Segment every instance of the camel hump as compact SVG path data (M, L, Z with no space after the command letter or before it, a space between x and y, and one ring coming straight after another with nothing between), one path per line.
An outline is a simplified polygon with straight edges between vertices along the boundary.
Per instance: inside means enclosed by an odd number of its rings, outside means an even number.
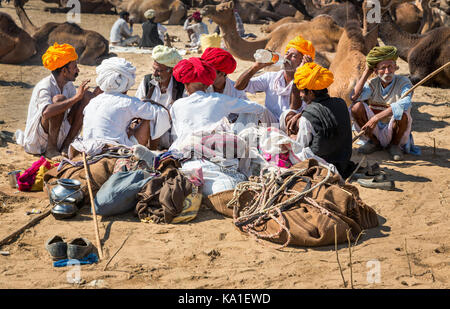
M19 27L17 25L11 17L10 15L6 13L0 12L0 30L1 28L3 33L4 32L12 36L16 36L20 34L23 30Z

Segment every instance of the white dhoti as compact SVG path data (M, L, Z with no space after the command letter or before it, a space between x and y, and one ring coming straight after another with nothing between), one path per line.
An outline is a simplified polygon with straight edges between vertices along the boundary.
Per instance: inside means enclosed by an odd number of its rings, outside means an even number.
M394 122L395 120L393 115L387 123L379 121L377 125L372 132L379 141L382 147L386 147L392 142L393 130ZM404 147L408 143L411 134L412 122L412 118L410 114L410 110L405 112L407 116L408 120L408 124L406 130L401 138L399 146ZM375 116L375 114L369 106L368 104L361 102L364 106L368 120ZM357 123L353 118L352 113L350 112L356 131L360 133L361 129ZM363 140L367 140L367 138L360 138Z

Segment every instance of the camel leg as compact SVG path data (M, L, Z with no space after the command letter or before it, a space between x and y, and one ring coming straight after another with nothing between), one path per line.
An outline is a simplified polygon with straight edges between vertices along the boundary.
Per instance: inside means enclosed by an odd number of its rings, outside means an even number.
M365 110L364 106L362 102L357 102L351 107L351 111L353 118L361 129L368 121L368 117ZM379 145L380 143L376 137L372 132L366 132L365 135L369 137L369 138L375 145Z
M408 118L407 116L404 112L401 119L402 120L398 120L394 121L393 128L393 133L391 143L393 145L399 145L400 142L403 136L407 129L408 125Z

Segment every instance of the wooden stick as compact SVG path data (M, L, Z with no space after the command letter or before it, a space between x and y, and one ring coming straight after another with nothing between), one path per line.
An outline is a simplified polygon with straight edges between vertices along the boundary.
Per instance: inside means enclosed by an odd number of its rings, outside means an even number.
M336 257L338 264L341 276L343 281L344 287L348 286L345 280L342 269L339 259L338 255L337 242L337 233L336 224L334 225L335 239L335 247Z
M121 245L116 251L110 259L109 259L104 268L103 271L105 271L107 267L112 260L117 254L121 249L131 234L131 232L124 240Z
M349 252L349 258L350 276L350 282L352 290L354 288L353 284L353 280L352 263L352 256L351 243L349 233L350 233L350 229L349 228L346 232L347 236Z
M97 218L94 201L90 180L87 162L86 161L86 155L84 151L83 154L83 160L86 177L88 188L90 199L91 207L92 215L93 213L94 225L95 233L97 244L99 255L99 260L103 259L103 255L101 242L100 241L98 225Z
M407 241L405 237L405 250L408 264L410 277L412 277L412 273L411 266L409 258L409 255L407 249Z
M349 182L356 172L357 172L361 165L364 160L366 159L367 155L363 155L363 156L355 169L352 173L345 181L347 183Z
M38 216L34 218L23 226L17 230L12 233L1 240L0 241L0 246L2 246L8 242L10 240L19 235L27 229L33 226L46 217L51 213L51 209L49 209Z

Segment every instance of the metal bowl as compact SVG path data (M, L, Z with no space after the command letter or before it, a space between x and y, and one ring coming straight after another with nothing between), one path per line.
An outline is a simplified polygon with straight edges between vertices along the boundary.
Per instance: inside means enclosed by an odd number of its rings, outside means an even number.
M80 181L72 179L58 179L57 181L58 185L54 187L51 191L50 197L53 202L67 202L71 203L74 198L77 204L82 201L84 197L83 193L80 189L81 185Z
M51 212L56 219L66 219L75 216L78 209L75 203L63 202L58 204L57 204L52 208Z

